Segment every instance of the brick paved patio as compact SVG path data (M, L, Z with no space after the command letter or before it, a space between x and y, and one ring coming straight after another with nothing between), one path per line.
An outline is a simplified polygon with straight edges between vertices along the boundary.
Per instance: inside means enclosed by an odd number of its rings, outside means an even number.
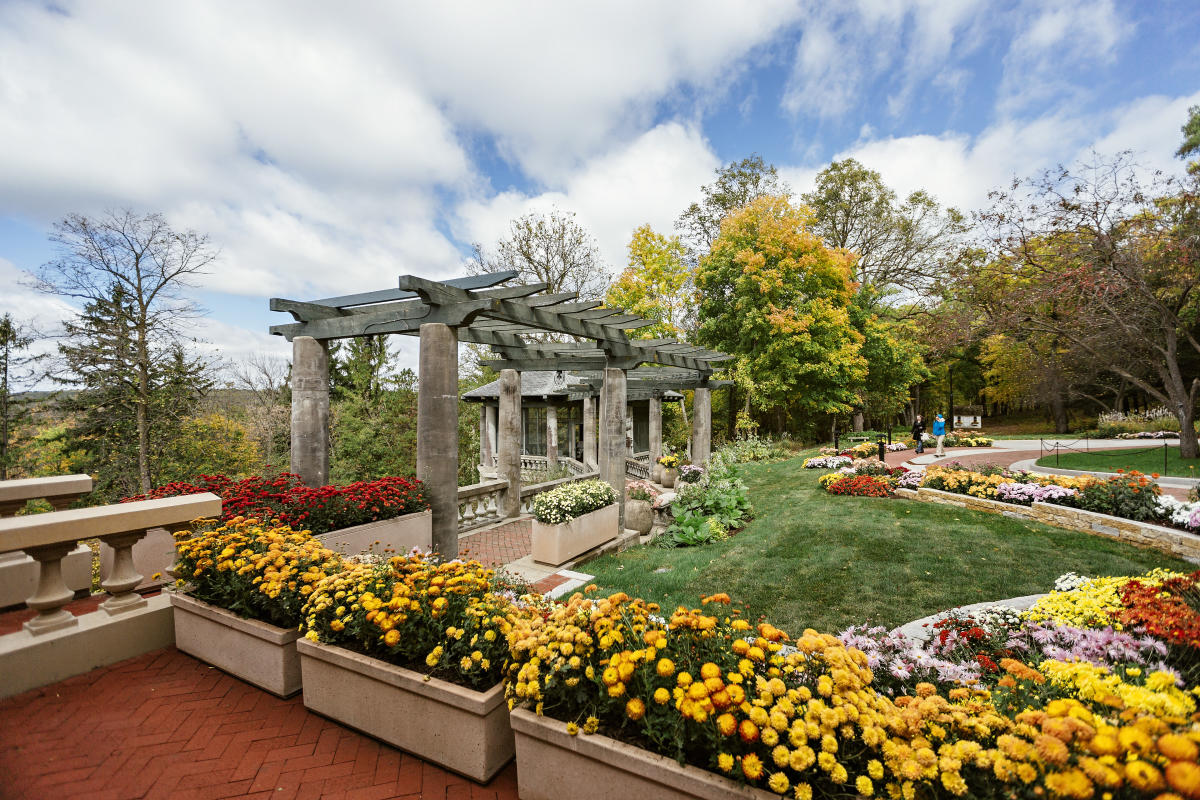
M516 800L516 768L512 763L484 787L307 711L298 697L283 701L175 650L168 648L0 701L0 799L87 797L91 800L235 798L400 798L434 800Z
M496 567L516 561L531 554L532 518L523 517L461 536L459 540L459 549L461 557L477 560L486 565Z

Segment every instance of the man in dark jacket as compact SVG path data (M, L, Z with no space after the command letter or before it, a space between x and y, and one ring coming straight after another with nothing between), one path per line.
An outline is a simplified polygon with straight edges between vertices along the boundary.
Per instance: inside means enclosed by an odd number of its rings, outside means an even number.
M912 427L912 438L916 441L915 452L919 454L924 453L924 443L923 439L925 432L925 426L922 415L918 414L916 417Z

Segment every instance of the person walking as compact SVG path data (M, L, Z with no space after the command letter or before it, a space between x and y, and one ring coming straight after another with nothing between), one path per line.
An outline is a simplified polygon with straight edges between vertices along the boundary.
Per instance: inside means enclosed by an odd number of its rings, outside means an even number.
M917 414L912 427L911 434L916 443L915 448L916 455L924 453L924 446L925 426L922 415Z
M932 433L936 438L936 457L940 458L945 456L943 445L945 436L945 420L942 414L938 413L935 418L932 428Z

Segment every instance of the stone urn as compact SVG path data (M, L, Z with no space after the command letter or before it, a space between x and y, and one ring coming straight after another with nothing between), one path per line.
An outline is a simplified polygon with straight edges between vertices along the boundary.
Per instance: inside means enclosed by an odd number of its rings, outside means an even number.
M649 533L654 523L654 513L651 501L635 499L630 499L626 501L625 512L625 529L634 530L643 535Z
M669 468L663 467L661 470L661 485L666 488L674 488L678 477L678 469L674 468Z

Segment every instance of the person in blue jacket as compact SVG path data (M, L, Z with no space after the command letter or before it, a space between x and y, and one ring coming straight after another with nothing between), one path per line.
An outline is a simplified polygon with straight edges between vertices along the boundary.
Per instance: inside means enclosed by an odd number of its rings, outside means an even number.
M940 458L945 456L943 444L945 436L945 419L941 413L937 413L932 428L932 433L936 438L936 457Z

